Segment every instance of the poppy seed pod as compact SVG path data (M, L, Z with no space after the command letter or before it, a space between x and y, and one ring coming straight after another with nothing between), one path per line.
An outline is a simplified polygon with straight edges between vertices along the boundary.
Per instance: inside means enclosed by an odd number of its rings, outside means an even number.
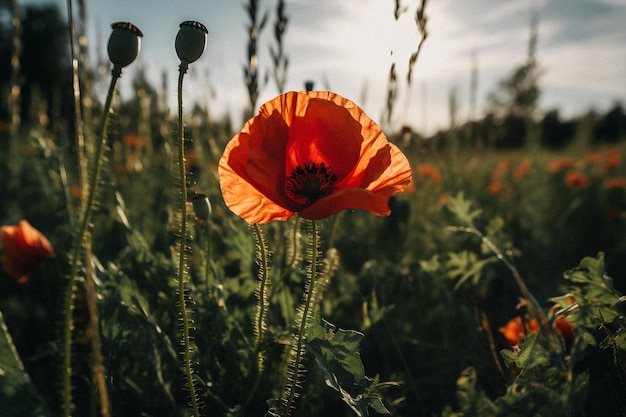
M116 22L111 25L113 31L109 39L108 46L108 51L109 57L115 68L121 68L126 66L133 62L138 55L140 48L142 33L136 26L128 22Z
M200 58L204 51L206 43L206 39L208 32L207 28L201 23L194 21L186 21L180 24L180 28L175 41L175 46L177 54L182 63L188 64L193 62Z
M208 221L211 215L212 210L209 198L206 195L198 193L191 198L191 201L193 206L194 212L198 218L204 222Z

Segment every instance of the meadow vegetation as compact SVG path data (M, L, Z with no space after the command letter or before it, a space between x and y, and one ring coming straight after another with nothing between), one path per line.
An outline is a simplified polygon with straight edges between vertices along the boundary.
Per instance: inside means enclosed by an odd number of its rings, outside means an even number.
M71 257L92 178L83 171L94 163L105 102L94 93L98 70L72 71L72 57L65 54L69 29L57 9L26 7L19 22L2 28L2 55L18 60L1 60L2 96L0 131L0 225L15 225L24 218L52 242L55 256L43 262L21 283L0 268L0 416L186 416L190 415L249 416L273 415L340 416L390 413L395 416L626 416L626 297L626 117L620 103L604 115L592 112L564 121L556 109L542 114L535 106L540 90L532 27L527 61L496 87L490 110L426 138L412 122L384 133L409 159L414 173L412 189L390 198L391 216L381 218L361 210L346 210L318 222L314 238L308 221L297 217L253 227L227 209L220 190L218 164L227 143L242 127L212 118L206 108L187 104L184 129L177 139L178 120L162 101L164 87L151 85L141 73L134 79L121 78L119 87L138 93L127 101L115 96L95 204L77 273L72 278ZM246 5L250 21L249 64L242 75L242 88L248 88L253 115L259 87L255 32L274 20L273 79L281 87L289 69L280 40L288 34L288 11L279 0L275 18L261 19L253 0ZM71 408L64 409L62 357L68 285L76 286L71 293ZM311 253L319 253L319 287L310 321L302 317L300 299L308 292ZM302 364L290 370L296 323L307 322ZM199 410L189 406L189 384L181 357L188 347L194 399ZM295 406L284 411L281 396L294 378ZM179 252L181 204L187 221L183 252ZM423 1L418 27L425 40L427 9ZM71 95L73 75L81 81L79 102ZM192 317L181 324L181 299ZM180 204L182 176L189 202ZM74 57L84 60L86 52L76 43ZM181 327L192 332L181 347ZM263 295L263 282L273 282ZM394 111L392 93L387 111Z

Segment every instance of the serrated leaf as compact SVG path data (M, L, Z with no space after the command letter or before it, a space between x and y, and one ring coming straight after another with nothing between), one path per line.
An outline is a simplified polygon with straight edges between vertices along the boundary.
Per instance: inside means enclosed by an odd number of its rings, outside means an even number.
M464 198L463 193L459 193L454 197L449 198L448 207L465 226L473 227L474 219L480 215L481 211L480 209L472 210L472 203Z
M470 279L475 283L479 282L483 269L486 265L497 261L497 258L493 257L478 260L477 256L474 252L466 251L458 253L450 252L449 255L450 258L447 263L448 269L449 267L448 277L452 279L458 279L454 287L455 292L464 283Z
M369 416L368 407L381 414L390 414L382 402L382 397L378 391L378 378L372 379L367 377L358 350L363 334L352 330L335 329L330 323L313 320L308 330L306 348L315 358L318 365L323 372L326 384L340 393L342 399L353 411L358 417Z
M526 337L518 350L514 351L506 349L501 351L501 355L504 359L507 366L513 363L519 368L526 370L530 370L538 366L544 365L548 363L549 359L546 353L541 348L538 342L539 333L528 333Z
M441 264L439 260L439 255L435 253L429 260L425 260L419 261L420 268L427 272L434 272L438 271L441 267Z

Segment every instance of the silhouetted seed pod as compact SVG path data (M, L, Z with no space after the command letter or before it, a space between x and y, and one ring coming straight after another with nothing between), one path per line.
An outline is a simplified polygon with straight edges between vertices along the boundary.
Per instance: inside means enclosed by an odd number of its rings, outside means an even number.
M207 28L201 23L194 21L186 21L180 24L180 28L175 41L175 46L177 54L182 63L188 64L193 62L200 58L204 51L206 44L206 40L208 32Z
M108 50L109 58L116 68L121 68L126 66L133 62L139 54L141 42L142 32L135 26L128 22L116 22L111 25L113 31L109 39L108 46Z
M206 195L198 193L192 197L191 201L193 206L194 211L197 217L204 222L208 221L211 215L212 208L209 199Z

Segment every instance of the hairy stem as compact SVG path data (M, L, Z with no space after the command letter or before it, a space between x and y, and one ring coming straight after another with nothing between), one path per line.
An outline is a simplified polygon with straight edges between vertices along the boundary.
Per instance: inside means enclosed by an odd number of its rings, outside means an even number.
M191 361L192 350L191 346L190 327L190 316L187 310L186 305L185 279L187 275L186 253L187 239L187 190L184 151L184 128L182 103L183 79L187 69L187 65L184 61L180 66L179 70L178 87L178 130L177 135L179 148L178 159L180 183L179 188L181 195L181 221L180 240L178 266L178 289L179 301L182 324L182 341L184 364L184 370L190 398L190 403L195 417L199 417L199 406L195 391Z
M81 218L70 259L70 269L69 280L64 299L64 309L65 313L64 322L63 349L63 416L71 416L72 401L71 380L72 373L71 358L72 333L74 327L73 320L74 302L76 287L76 279L79 269L81 254L89 235L89 226L94 208L96 196L101 179L103 157L106 144L107 132L112 101L114 96L118 81L121 75L121 68L113 67L112 76L104 108L104 112L101 124L101 133L100 142L92 162L92 169L90 174L87 200L83 203Z
M269 297L271 299L277 291L283 287L285 278L292 270L298 259L299 248L298 241L298 237L300 225L300 217L296 217L295 220L290 240L287 245L288 248L287 253L288 258L282 266L282 271L278 278L272 287Z
M308 284L305 289L305 298L301 317L296 338L295 355L293 365L293 370L294 374L286 389L287 397L283 416L285 417L289 415L294 403L296 396L296 391L298 384L299 372L304 356L304 347L306 330L313 308L315 289L315 284L317 276L318 256L318 237L316 220L311 220L311 268L310 273L307 277Z
M267 327L266 322L269 305L269 295L271 288L271 282L269 268L269 255L262 231L258 224L254 224L253 227L255 237L257 244L257 254L259 265L259 281L257 285L256 295L258 299L256 316L253 324L255 340L254 344L256 355L256 361L254 367L256 376L254 384L250 390L247 399L243 408L245 410L253 399L260 385L261 377L264 367L264 352L261 346L265 338L265 334Z
M268 294L271 282L270 281L268 265L268 256L267 249L262 232L258 224L254 224L254 230L258 245L258 253L260 272L257 295L259 303L254 325L255 337L255 347L259 356L258 361L258 368L262 371L262 352L260 352L260 346L265 336L267 311L269 307Z

